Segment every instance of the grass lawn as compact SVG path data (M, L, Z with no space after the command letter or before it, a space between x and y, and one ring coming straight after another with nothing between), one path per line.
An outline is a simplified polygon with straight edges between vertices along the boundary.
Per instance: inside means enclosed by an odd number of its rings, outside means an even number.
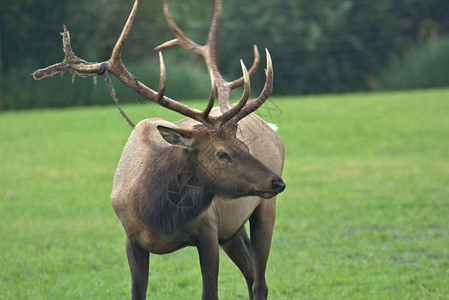
M259 112L266 120L277 123L286 148L286 164L283 177L287 182L287 190L278 197L277 221L267 273L271 299L449 299L449 90L438 90L390 93L314 96L295 98L272 98ZM126 299L130 297L130 277L124 249L125 234L108 201L116 165L131 130L114 107L99 107L0 113L0 299ZM149 299L201 299L201 276L195 248L186 248L168 255L150 255ZM243 276L221 251L219 290L220 299L245 299L247 295ZM176 121L179 116L155 105L125 105L125 110L133 120L157 116ZM193 102L192 106L202 107L205 102Z

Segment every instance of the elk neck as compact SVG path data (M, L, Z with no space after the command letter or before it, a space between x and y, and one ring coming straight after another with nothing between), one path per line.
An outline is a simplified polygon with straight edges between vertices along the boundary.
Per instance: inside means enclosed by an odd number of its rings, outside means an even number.
M168 236L180 230L209 206L214 196L214 192L198 177L195 165L195 153L179 147L169 146L171 147L165 147L159 151L159 158L152 160L152 164L147 166L135 187L131 190L133 201L133 208L141 221L161 235Z

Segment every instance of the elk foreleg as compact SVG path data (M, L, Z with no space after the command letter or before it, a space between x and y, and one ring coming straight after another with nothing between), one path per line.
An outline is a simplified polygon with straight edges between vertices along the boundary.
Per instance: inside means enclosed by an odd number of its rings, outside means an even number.
M253 259L251 251L251 243L246 231L244 225L237 234L230 240L221 246L228 256L236 265L240 270L245 278L248 287L249 299L252 300L253 298L252 288L254 281L254 272Z
M271 199L266 199L262 200L260 205L256 209L250 219L250 224L251 246L254 262L254 282L252 289L254 300L258 300L267 299L268 293L268 289L265 276L268 257L270 249L273 231L275 219L275 198Z
M218 299L218 283L219 261L219 251L218 236L215 234L207 234L206 236L202 236L196 245L198 250L201 268L202 278L203 283L202 298L204 300L214 300Z
M132 283L132 300L138 300L146 298L146 293L148 285L149 261L149 252L145 249L139 246L136 241L129 237L127 237L126 244L126 251L129 265L131 273Z

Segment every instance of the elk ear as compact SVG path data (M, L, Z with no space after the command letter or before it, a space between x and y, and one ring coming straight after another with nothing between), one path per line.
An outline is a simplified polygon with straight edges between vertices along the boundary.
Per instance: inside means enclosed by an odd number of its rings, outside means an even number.
M193 143L193 139L191 131L182 129L175 129L159 125L157 128L161 135L166 141L172 145L182 147L189 149Z

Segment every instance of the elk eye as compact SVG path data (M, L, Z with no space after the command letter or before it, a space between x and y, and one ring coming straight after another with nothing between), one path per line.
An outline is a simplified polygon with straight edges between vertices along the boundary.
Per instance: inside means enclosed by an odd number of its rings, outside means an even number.
M227 153L223 152L218 152L217 155L219 159L230 159L229 155Z

